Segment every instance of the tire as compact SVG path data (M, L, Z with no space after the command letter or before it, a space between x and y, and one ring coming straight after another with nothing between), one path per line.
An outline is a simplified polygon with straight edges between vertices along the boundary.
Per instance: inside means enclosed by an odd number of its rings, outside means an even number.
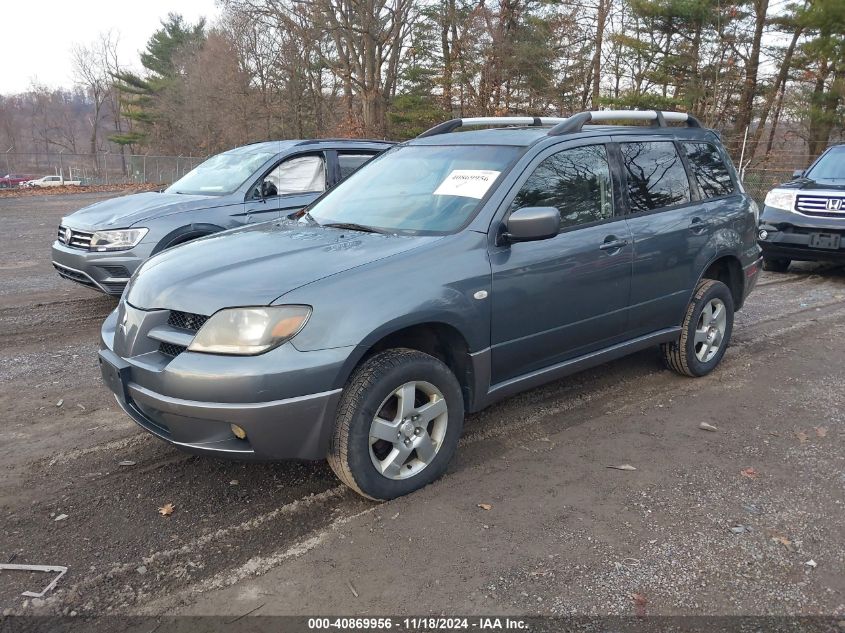
M788 258L772 258L764 257L762 267L764 271L779 272L786 272L791 264L791 260Z
M389 500L417 490L439 478L445 471L456 450L463 426L464 406L461 388L454 374L444 363L430 355L413 350L399 348L378 353L366 361L353 373L342 395L329 448L328 463L342 482L361 495L374 500ZM370 435L374 432L389 440Z
M662 344L661 349L664 361L667 367L684 376L699 377L707 375L719 364L729 344L734 320L734 306L732 294L726 285L719 281L704 279L698 283L683 320L681 336L678 341ZM720 304L723 310L720 317L717 309Z

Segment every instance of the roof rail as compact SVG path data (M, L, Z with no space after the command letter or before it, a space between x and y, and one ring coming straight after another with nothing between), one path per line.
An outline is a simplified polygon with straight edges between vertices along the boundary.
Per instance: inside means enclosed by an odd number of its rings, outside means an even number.
M667 123L686 123L688 127L703 127L696 118L686 113L651 110L601 110L580 112L569 117L531 117L527 116L499 117L481 117L457 118L439 124L420 134L417 138L423 138L452 132L462 127L492 125L509 125L538 127L543 126L552 126L548 133L549 136L556 136L580 131L585 123L622 120L641 121L653 121L656 127L667 127Z
M622 120L643 121L653 121L656 127L667 127L668 122L686 123L688 127L702 127L699 121L690 114L678 112L667 112L655 110L602 110L600 111L590 111L577 113L564 121L556 125L548 132L548 136L556 136L580 131L585 124L592 122L601 122Z
M554 117L548 117L514 116L512 117L481 117L459 118L453 119L439 124L420 134L417 138L421 138L443 134L452 132L459 128L470 126L499 125L536 126L555 126L568 120L566 118Z

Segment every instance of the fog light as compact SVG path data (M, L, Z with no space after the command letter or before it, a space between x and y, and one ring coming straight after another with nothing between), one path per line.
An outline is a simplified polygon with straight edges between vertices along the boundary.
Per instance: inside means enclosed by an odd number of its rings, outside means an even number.
M231 424L231 429L233 433L237 438L242 440L246 439L246 431L241 427L235 424Z
M768 231L764 229L761 229L758 234L759 239L762 240L766 240L768 236Z

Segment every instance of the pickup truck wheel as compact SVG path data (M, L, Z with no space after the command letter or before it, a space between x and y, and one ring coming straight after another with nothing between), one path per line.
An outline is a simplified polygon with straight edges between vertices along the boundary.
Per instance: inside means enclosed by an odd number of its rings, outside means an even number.
M427 354L409 349L393 349L374 355L356 370L346 387L340 403L327 461L341 481L363 496L376 500L388 500L407 494L432 482L444 473L456 449L463 425L464 407L460 385L451 370L439 360Z
M762 266L764 271L779 272L786 272L791 264L791 260L787 258L772 258L764 257Z
M684 318L681 335L678 341L662 344L661 349L665 363L671 369L682 375L693 377L703 376L711 372L721 360L729 343L733 325L734 309L732 294L725 284L715 280L703 279L697 286Z

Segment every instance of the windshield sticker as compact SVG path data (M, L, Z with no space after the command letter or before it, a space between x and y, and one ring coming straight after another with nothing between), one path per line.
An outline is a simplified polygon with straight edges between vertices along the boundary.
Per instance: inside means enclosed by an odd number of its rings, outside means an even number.
M490 170L453 170L433 193L433 195L456 196L481 199L492 185L501 172Z

